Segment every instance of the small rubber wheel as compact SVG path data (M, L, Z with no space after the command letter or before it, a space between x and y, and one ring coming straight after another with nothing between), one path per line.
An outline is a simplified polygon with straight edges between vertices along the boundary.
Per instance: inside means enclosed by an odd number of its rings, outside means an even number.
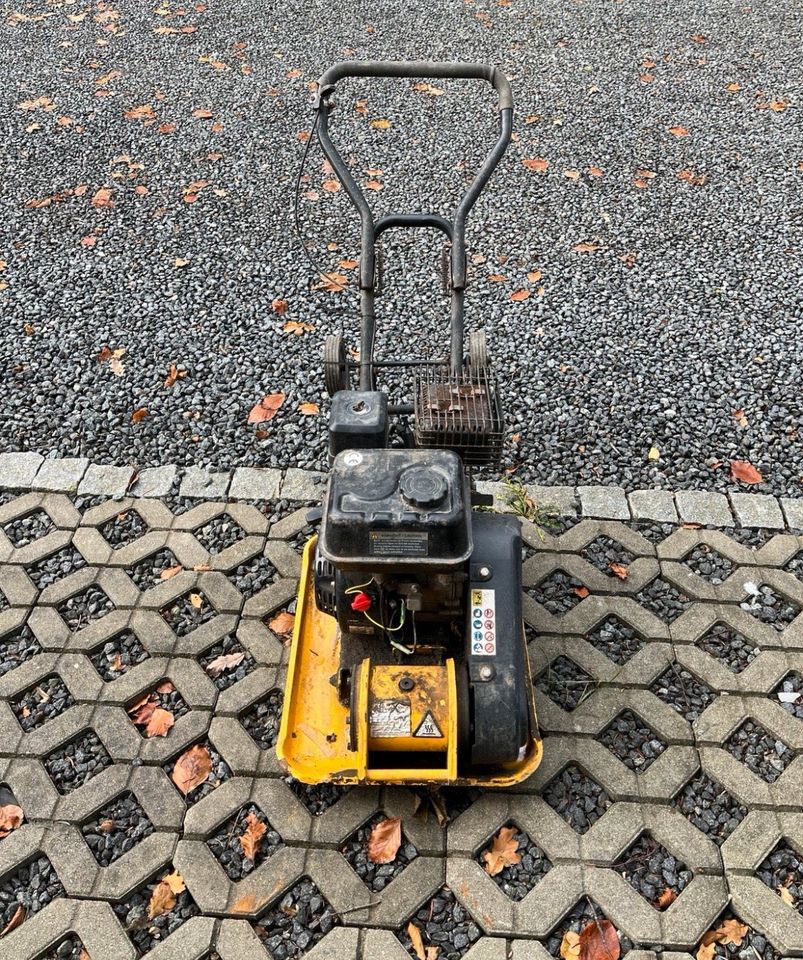
M477 371L488 368L488 355L485 330L480 330L471 332L469 338L469 365L473 371Z
M337 333L327 335L324 345L323 357L325 389L331 398L339 391L349 389L349 379L346 364L346 347L342 335Z

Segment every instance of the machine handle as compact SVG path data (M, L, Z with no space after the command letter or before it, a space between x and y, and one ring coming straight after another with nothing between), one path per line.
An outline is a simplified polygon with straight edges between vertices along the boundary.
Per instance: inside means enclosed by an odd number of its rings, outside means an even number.
M332 92L337 82L346 77L402 77L416 79L436 78L475 79L485 80L493 85L499 96L499 105L501 109L513 109L512 91L508 80L504 73L496 67L486 64L466 62L386 61L356 61L352 60L337 63L327 69L319 79L318 97L324 97Z

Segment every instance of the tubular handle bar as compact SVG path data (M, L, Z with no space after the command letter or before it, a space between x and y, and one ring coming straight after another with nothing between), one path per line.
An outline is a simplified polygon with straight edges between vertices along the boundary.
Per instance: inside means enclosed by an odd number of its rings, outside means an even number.
M462 367L464 347L464 294L466 282L465 222L470 211L504 153L511 138L513 109L512 92L506 77L497 67L476 63L440 62L344 61L328 68L320 78L314 106L318 113L317 130L322 148L361 219L360 288L361 334L360 390L374 390L373 353L375 334L375 244L378 237L389 227L428 227L440 230L451 240L451 338L450 361L454 370ZM484 80L493 85L499 96L500 130L498 139L457 207L452 222L437 214L414 213L389 215L376 221L362 191L329 136L328 121L333 104L332 98L337 82L347 77L455 78Z

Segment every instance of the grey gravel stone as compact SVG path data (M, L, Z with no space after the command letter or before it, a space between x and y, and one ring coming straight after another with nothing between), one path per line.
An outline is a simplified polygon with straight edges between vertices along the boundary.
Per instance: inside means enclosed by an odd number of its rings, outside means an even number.
M128 486L134 474L134 469L129 466L114 466L90 464L87 469L78 487L79 496L103 495L112 498L125 496Z
M43 460L32 484L33 489L51 492L75 493L84 474L89 466L89 460L85 458L57 458Z
M720 493L689 490L683 490L676 493L675 498L680 520L684 522L716 526L731 526L733 521L727 497Z
M0 454L0 489L15 489L24 490L30 488L35 476L43 461L43 457L37 453L29 452L27 453L6 453Z
M190 467L186 471L182 479L179 492L180 496L213 499L225 497L229 488L230 476L229 472L212 472L200 467Z
M582 514L592 518L630 520L630 511L626 494L620 486L595 486L578 486L577 491L580 501Z

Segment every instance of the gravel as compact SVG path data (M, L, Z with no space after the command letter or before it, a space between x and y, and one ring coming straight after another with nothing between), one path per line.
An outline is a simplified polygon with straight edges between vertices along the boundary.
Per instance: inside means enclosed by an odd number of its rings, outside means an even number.
M691 551L684 557L683 562L696 574L713 585L720 584L733 572L734 567L731 561L706 544L700 544Z
M684 786L680 792L674 799L674 803L693 825L719 846L725 841L747 815L748 809L737 801L726 789L712 779L706 774L701 772Z
M0 930L4 930L22 905L26 919L44 907L55 898L65 896L65 891L50 861L44 856L36 856L8 876L0 885Z
M91 730L81 734L72 741L58 748L44 758L44 767L60 794L67 794L83 785L113 762L96 733Z
M645 771L666 748L666 744L662 742L651 728L630 710L625 709L605 728L598 740L624 763L629 769L639 772Z
M769 783L774 783L794 757L791 751L782 741L776 739L755 721L749 719L744 721L724 744L725 748L738 760L743 763L753 772Z
M526 588L527 594L540 604L550 613L559 617L564 615L576 606L588 593L588 589L576 578L562 570L558 569L554 571L533 588Z
M0 677L24 662L42 652L42 648L28 625L24 624L23 626L4 635L0 639Z
M50 950L38 957L38 960L85 960L88 955L80 938L74 934L70 934Z
M405 869L418 855L418 851L402 832L402 842L392 862L385 864L373 863L368 857L367 847L371 832L375 826L388 818L384 814L378 814L367 823L358 828L341 846L340 851L352 868L366 885L375 892L381 891Z
M645 643L644 639L636 633L634 629L616 617L611 615L599 627L584 637L589 643L615 663L623 665L643 647Z
M799 580L803 580L803 550L802 550L789 560L783 569L788 572L792 573Z
M138 588L143 592L164 582L170 576L164 577L165 572L181 566L174 553L168 548L163 548L148 556L126 571Z
M239 881L250 873L277 851L283 844L282 838L272 827L263 811L254 804L247 804L225 823L221 827L218 832L207 840L207 845L225 871L231 881ZM246 857L241 839L247 830L259 830L249 825L256 821L265 827L265 832L261 834L254 858Z
M115 609L115 605L101 587L92 584L77 594L70 597L56 608L70 630L76 631Z
M691 600L673 585L659 577L657 577L635 595L634 599L651 612L667 623L671 623L691 605Z
M46 587L68 575L80 569L86 565L86 561L77 549L69 545L32 565L26 567L26 572L38 590L42 590Z
M222 756L208 740L203 740L198 743L206 748L210 756L212 767L210 772L205 780L187 794L184 799L188 807L192 806L200 800L207 796L222 783L231 778L231 770ZM176 762L181 755L192 747L187 747L163 765L163 769L167 775L171 775Z
M613 865L613 869L620 873L634 889L657 909L664 910L669 906L672 899L676 898L691 881L693 874L685 865L673 856L649 833L644 833L623 853L618 862Z
M313 882L307 878L302 878L293 888L284 894L278 902L259 918L254 928L273 960L283 960L300 956L308 951L330 930L339 923L339 919Z
M271 749L275 744L278 736L283 699L283 695L280 690L274 689L240 716L240 721L245 729L260 749L265 750Z
M279 579L279 574L268 558L262 555L258 555L246 563L238 565L235 569L227 574L228 579L241 594L246 601L263 589Z
M208 674L217 688L222 691L242 679L255 668L256 663L253 657L233 635L227 635L220 641L209 648L199 659L199 663ZM236 658L230 663L220 659L226 657Z
M716 698L716 694L705 684L674 661L654 682L650 689L658 697L683 716L686 721L693 723L700 715Z
M676 531L677 525L670 523L664 523L641 521L635 521L628 524L629 527L643 536L653 544L657 544L661 542Z
M773 701L778 702L786 712L798 719L803 719L803 677L798 671L791 671L784 678L773 690L769 697Z
M301 801L312 816L319 816L336 803L344 796L348 788L333 784L324 783L315 785L303 783L290 776L283 778L293 792Z
M797 617L801 609L796 603L778 593L770 586L766 584L757 584L749 581L744 585L750 595L748 600L741 603L740 607L755 617L760 621L771 626L778 631L782 631Z
M615 577L616 575L611 567L612 563L626 568L637 558L619 542L608 536L598 536L580 554L607 576Z
M777 893L781 887L786 887L794 899L794 905L798 912L803 914L803 859L800 854L785 841L781 840L775 848L756 869L756 874L760 880Z
M699 639L695 644L715 659L725 664L729 670L735 674L741 673L755 658L760 652L759 648L748 641L740 634L724 623L717 622Z
M147 525L137 511L132 508L115 516L100 527L100 532L114 550L120 549L132 543L148 531Z
M504 866L502 870L491 878L509 898L515 901L521 901L537 883L544 878L553 865L541 848L532 841L530 837L513 823L508 823L507 827L513 827L516 831L515 838L517 842L516 851L520 858L518 863ZM486 864L483 854L491 849L494 843L492 839L478 856L478 861L484 868Z
M3 526L3 530L15 548L21 548L48 534L53 527L52 519L43 511L37 510L14 520Z
M596 903L589 898L583 898L567 915L545 941L544 945L549 953L558 960L561 956L560 947L566 932L570 930L578 934L590 923L605 919L605 915ZM618 931L621 947L621 955L625 956L634 945L622 932Z
M130 630L124 630L95 648L90 654L90 660L104 681L110 682L124 675L132 667L148 659L149 655L136 635Z
M11 707L23 730L28 732L51 720L73 705L75 701L60 676L54 674L44 678L25 690L16 698L10 701Z
M138 843L153 832L154 828L145 811L132 793L127 792L119 796L96 813L91 820L82 825L81 830L85 840L99 864L104 867L108 866L120 857L132 850Z
M232 519L225 514L214 519L193 533L201 544L210 554L214 555L233 545L246 536L245 531Z
M604 788L575 765L569 765L542 789L541 796L577 833L584 834L605 812L612 802Z
M136 890L125 901L111 905L137 949L139 955L144 954L176 930L188 919L199 914L199 910L187 889L177 894L175 906L170 910L149 919L148 907L155 888L163 878L173 871L172 865L149 882Z
M481 930L470 915L458 902L449 887L444 886L414 914L410 921L419 928L425 949L430 945L439 947L438 960L459 960L481 936ZM416 957L406 926L396 935L411 956Z
M162 608L159 613L179 638L185 636L198 627L217 616L217 612L202 590L194 589L187 592Z
M536 679L535 687L568 712L572 711L581 703L596 686L596 682L591 676L568 657L560 655L548 665Z

